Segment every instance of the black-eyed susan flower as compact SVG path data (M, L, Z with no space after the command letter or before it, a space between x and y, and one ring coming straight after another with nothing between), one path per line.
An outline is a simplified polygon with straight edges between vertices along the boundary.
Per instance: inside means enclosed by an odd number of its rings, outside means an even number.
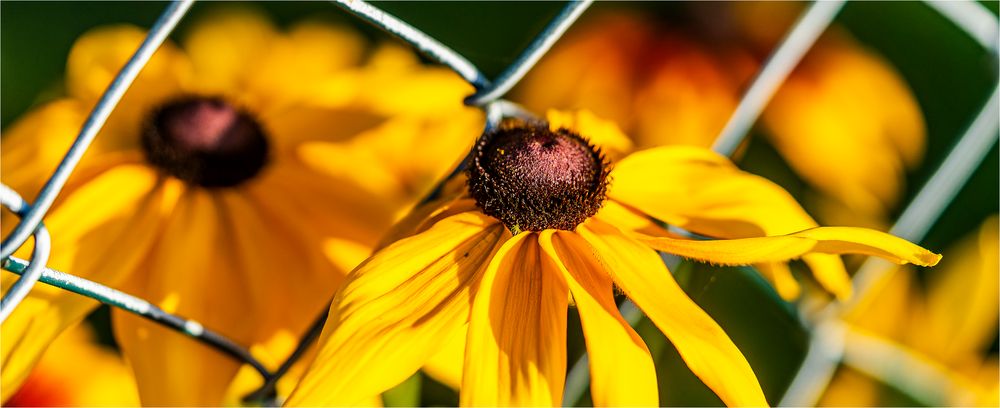
M644 16L618 12L593 15L593 20L581 22L548 54L516 90L514 99L533 109L587 109L620 123L641 147L682 144L709 147L728 121L749 81L800 14L802 5L777 2L739 2L732 4L695 5L687 8L703 18L701 23L668 24L665 30ZM761 131L791 168L813 188L806 203L825 222L846 225L886 228L886 219L904 191L905 174L921 162L926 138L922 112L911 90L889 61L854 40L848 33L836 26L820 38L775 94L761 116Z
M461 186L461 178L451 185L452 193L412 213L396 228L399 239L374 254L350 274L333 301L316 357L287 403L291 405L357 405L405 380L461 335L465 340L460 397L463 406L560 406L566 371L566 321L569 304L578 308L590 359L593 402L597 406L658 405L658 394L652 360L645 344L619 314L613 295L616 286L635 302L674 345L691 370L728 405L767 405L753 370L722 328L680 289L656 251L719 264L783 263L795 258L811 259L818 272L839 264L838 253L874 254L900 263L934 265L940 256L896 237L863 228L817 227L782 189L764 179L740 171L724 157L697 147L660 147L631 154L614 165L598 146L620 146L624 137L613 125L588 114L552 114L549 123L509 122L480 138ZM737 239L693 240L667 231L655 219L704 236Z
M286 357L315 316L323 310L346 273L365 258L395 217L422 196L461 159L472 142L467 135L481 129L481 114L459 102L472 88L447 70L424 68L413 54L397 46L368 47L358 33L320 23L300 23L283 34L258 14L221 11L191 29L182 49L168 42L158 51L120 103L45 220L53 238L53 253L48 265L148 299L169 312L191 318L239 342L273 368ZM65 97L39 107L4 132L1 181L26 195L34 193L59 161L101 93L144 37L142 30L124 25L92 30L77 41L68 58ZM112 312L115 335L135 374L144 405L219 405L240 363L192 339L116 309ZM53 338L98 306L93 300L39 284L2 326L2 387L4 398L15 392ZM416 144L415 139L441 143L404 162L383 160ZM4 228L11 228L16 220L5 213ZM4 287L17 277L5 273Z
M895 349L906 359L895 358L892 368L907 370L915 377L935 375L934 386L913 389L918 383L903 381L891 385L909 395L918 395L917 401L931 405L964 406L1000 406L1000 372L996 350L991 350L997 334L1000 294L1000 241L998 237L998 220L995 214L981 224L980 228L945 251L945 261L922 283L916 281L916 275L904 268L895 269L884 275L858 303L844 315L846 356L849 366L839 370L819 404L825 406L882 406L898 404L881 391L879 382L853 368L851 364L864 360L875 366L888 366L883 359L892 357L882 348L873 348L871 339ZM888 371L888 379L892 379L893 373Z

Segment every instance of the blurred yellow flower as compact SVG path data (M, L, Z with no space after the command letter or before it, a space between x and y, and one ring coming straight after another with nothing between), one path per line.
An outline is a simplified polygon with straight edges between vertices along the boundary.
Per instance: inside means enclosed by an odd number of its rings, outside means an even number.
M930 273L926 285L916 281L912 271L895 269L879 282L844 319L852 331L868 336L876 336L904 351L913 359L946 373L947 383L939 383L924 390L901 390L907 392L937 390L943 394L937 403L952 406L1000 406L1000 368L996 352L988 352L997 335L1000 295L1000 255L997 217L993 216L984 222L978 232L966 238L947 251L948 256L941 269ZM827 406L878 406L892 402L881 399L878 383L871 378L851 370L841 369L820 403Z
M623 125L640 147L679 144L709 147L722 129L757 68L797 16L801 5L778 2L739 2L735 4L695 5L696 11L711 13L711 26L698 33L675 28L661 29L642 15L604 14L578 26L525 78L514 97L530 108L590 109ZM854 41L849 35L835 28L821 38L774 96L761 118L762 131L797 174L822 194L816 203L808 202L825 222L884 228L884 220L902 194L905 172L921 162L926 133L920 108L905 82L887 61ZM730 30L724 40L711 41L709 30Z
M393 234L400 239L385 246L352 272L334 299L315 360L287 402L291 406L358 405L401 382L465 336L460 400L461 406L560 406L566 374L566 311L571 302L578 308L590 358L593 402L599 406L658 406L656 377L648 348L617 311L613 286L617 286L641 308L674 345L691 370L728 405L767 405L752 368L721 327L681 290L656 250L716 264L782 263L801 257L814 260L818 270L843 267L835 254L858 253L878 255L899 263L936 264L940 256L903 240L871 230L841 227L817 227L782 189L765 179L739 171L729 160L703 148L680 146L660 147L630 154L614 167L598 146L627 146L618 128L587 113L570 114L551 112L548 124L509 121L479 140L465 176L453 179L442 198L416 210L399 224ZM681 237L658 226L654 218L699 234L724 239L704 241Z
M22 387L3 403L5 407L40 407L137 406L139 402L136 386L129 369L120 356L109 348L97 343L92 329L84 323L70 329L61 334L51 345L48 351L34 368Z
M467 152L482 126L481 114L460 104L472 88L448 70L424 68L413 54L392 44L370 49L359 34L343 28L305 21L282 33L257 13L225 10L192 27L182 49L165 43L128 91L45 220L53 236L51 266L146 298L169 312L192 318L252 349L259 358L276 367L327 303L346 274L366 257L393 220L432 188ZM2 182L27 195L38 190L78 132L89 109L144 37L142 29L113 25L88 32L77 41L68 58L66 85L68 96L36 108L4 133L2 158ZM218 405L240 363L190 338L116 309L113 313L114 333L134 371L144 405ZM96 301L40 284L2 326L2 387L4 400L19 387L50 342L96 307ZM7 288L15 277L5 273L2 284ZM5 214L4 227L9 229L16 221Z

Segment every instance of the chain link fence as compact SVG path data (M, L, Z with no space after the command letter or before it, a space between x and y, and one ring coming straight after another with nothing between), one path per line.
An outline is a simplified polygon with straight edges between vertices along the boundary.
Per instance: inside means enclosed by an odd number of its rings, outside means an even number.
M245 397L246 401L275 403L275 384L318 336L326 316L319 316L293 353L273 372L256 360L246 348L194 320L170 314L149 302L95 282L45 267L50 251L50 236L42 221L77 164L141 70L190 9L195 0L181 0L170 3L148 33L144 41L113 80L87 118L76 139L33 203L26 203L16 191L0 185L0 202L21 219L0 247L3 269L22 276L7 291L0 304L0 324L39 281L135 314L185 334L253 367L264 378L264 386ZM451 69L474 87L476 92L465 99L467 105L478 107L486 113L486 132L508 117L531 118L532 114L503 98L591 5L592 1L570 1L515 60L493 80L487 77L470 61L441 42L370 3L360 0L335 0L335 4L347 12L403 40L430 59ZM980 111L970 117L970 125L895 223L889 232L911 241L920 242L998 140L998 90L995 77L993 89ZM776 91L845 5L846 0L812 2L785 35L750 84L712 147L717 153L731 155L742 142ZM814 405L843 359L843 331L837 328L836 317L845 304L832 303L819 313L804 318L812 337L805 360L779 405L794 406ZM999 33L997 16L976 1L928 2L929 6L969 35L991 59L996 60ZM579 401L589 382L586 354L570 368L564 399L569 405ZM887 273L880 261L870 259L863 264L852 280L858 300L882 274ZM634 326L643 314L628 301L621 308L622 315ZM33 236L33 250L29 261L11 256Z

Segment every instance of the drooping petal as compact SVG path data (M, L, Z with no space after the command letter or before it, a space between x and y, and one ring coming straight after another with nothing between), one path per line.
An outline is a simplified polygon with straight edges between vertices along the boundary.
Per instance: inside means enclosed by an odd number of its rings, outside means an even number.
M441 221L425 232L400 241L381 250L350 274L334 300L319 344L320 350L302 381L286 402L289 406L353 405L363 402L403 381L419 369L442 345L442 338L467 323L472 291L478 284L483 270L499 242L509 236L496 220L476 212L467 212Z
M911 263L922 266L933 266L940 260L941 256L902 239L888 234L868 229L848 227L818 227L787 235L725 240L700 240L678 239L666 237L638 237L641 241L658 250L701 261L727 265L744 265L766 262L779 262L798 258L809 253L843 254L859 254L880 257L899 264Z
M614 227L597 220L591 220L579 227L578 231L595 250L596 254L602 259L613 279L671 341L690 369L729 406L766 406L767 402L753 371L743 355L719 325L685 294L655 251L624 235Z
M212 193L201 189L190 189L180 200L158 244L156 252L149 258L139 274L135 274L122 286L125 291L149 300L168 312L189 318L215 330L245 346L249 343L256 325L247 323L247 313L253 306L239 267L232 262L236 257L221 209ZM229 356L183 334L118 309L112 311L113 327L117 340L134 371L143 405L159 406L190 405L219 405L226 390L241 363Z
M466 348L460 404L464 406L557 406L561 404L566 371L566 320L568 304L568 288L560 272L544 268L536 233L523 233L516 236L503 245L490 262L472 305Z
M163 215L176 199L176 190L166 186L156 189L157 178L154 172L143 166L120 166L98 176L81 188L65 191L66 199L54 208L45 221L52 237L52 253L47 266L75 274L106 285L117 286L145 257L156 236ZM48 346L63 330L77 323L99 304L94 300L47 285L37 284L0 328L2 377L3 400L15 391ZM8 289L17 277L12 274L2 274L2 286ZM30 255L30 244L18 251L17 256L27 259Z
M540 244L549 261L565 277L580 315L589 357L592 399L595 406L659 406L659 401L655 370L650 352L643 341L622 317L614 300L612 280L599 261L592 256L593 248L573 232L545 230L540 235Z
M649 149L634 153L617 163L611 174L613 181L609 188L609 197L668 223L702 235L723 238L740 238L790 233L817 226L792 196L779 186L761 177L743 172L726 158L706 149L680 146L670 146Z
M769 180L742 171L726 158L708 150L692 147L675 146L656 148L634 153L620 162L611 173L614 180L609 189L609 197L668 223L702 235L720 238L743 238L787 234L818 226L816 222L808 215L789 193ZM809 255L805 259L822 285L841 299L847 298L851 291L846 270L839 258L829 255Z

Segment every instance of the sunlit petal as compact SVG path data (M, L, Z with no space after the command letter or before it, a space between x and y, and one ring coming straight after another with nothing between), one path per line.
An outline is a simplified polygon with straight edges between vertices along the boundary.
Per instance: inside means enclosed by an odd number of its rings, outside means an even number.
M640 337L621 316L614 299L612 280L599 261L592 256L593 248L575 233L547 230L540 234L539 242L548 259L565 277L580 315L589 357L592 399L595 406L658 406L659 402L656 375L648 348Z
M788 261L810 253L843 254L860 254L880 257L899 264L911 263L922 266L934 266L942 257L903 239L885 233L861 228L845 227L818 227L787 235L725 240L694 240L663 237L638 237L641 241L656 249L696 260L727 265L746 265L755 263Z
M578 227L578 231L596 251L614 280L672 342L690 369L729 406L766 406L767 402L753 371L743 355L719 325L685 294L655 251L624 235L612 226L596 220L591 220L585 225Z
M468 212L443 220L425 232L400 241L381 250L350 274L334 301L319 344L320 350L308 373L286 402L290 406L353 405L363 402L403 381L423 366L429 357L440 349L443 337L452 333L468 321L471 292L477 287L485 264L503 238L509 236L496 221L476 212Z
M566 371L566 321L568 302L568 289L561 273L543 267L536 233L522 233L507 242L490 262L472 306L460 399L461 406L560 406Z

